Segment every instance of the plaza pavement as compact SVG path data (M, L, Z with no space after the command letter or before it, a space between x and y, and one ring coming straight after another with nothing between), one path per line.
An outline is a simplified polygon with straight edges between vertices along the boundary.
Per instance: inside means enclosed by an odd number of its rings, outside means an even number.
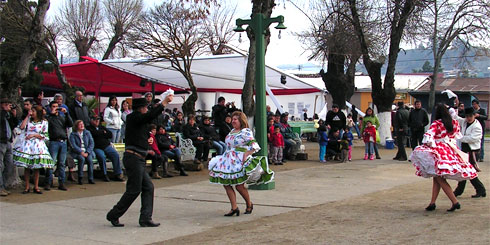
M384 151L382 160L371 161L355 160L351 162L324 165L319 163L313 167L276 172L276 188L272 190L249 190L255 207L252 215L242 214L238 217L226 217L222 215L231 209L222 186L209 184L207 180L189 184L183 184L155 189L154 212L153 219L162 224L158 228L141 228L138 224L140 201L139 197L120 221L127 226L120 228L113 227L105 219L106 213L122 194L114 194L40 203L23 204L0 202L0 243L4 245L11 244L145 244L164 241L170 239L201 232L214 228L234 223L252 220L331 202L338 201L425 180L414 175L414 169L409 162L391 161L394 151ZM242 212L246 209L243 200L237 193L240 208Z

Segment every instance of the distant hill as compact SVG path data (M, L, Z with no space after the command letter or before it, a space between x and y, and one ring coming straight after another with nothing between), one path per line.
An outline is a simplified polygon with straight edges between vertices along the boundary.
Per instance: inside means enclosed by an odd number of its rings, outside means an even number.
M442 60L441 67L445 76L455 76L464 71L466 71L467 75L477 77L490 77L490 57L485 55L485 53L480 49L474 48L463 54L462 49L454 48L446 51L445 55ZM416 70L420 70L426 61L429 61L433 67L433 59L432 52L430 49L423 48L419 49L401 50L398 57L396 68L396 73L412 73ZM299 71L298 67L300 66L302 72L318 72L322 67L313 63L306 63L304 64L284 64L277 67L281 69ZM356 68L357 72L367 73L365 67L360 63ZM382 73L386 72L386 65L384 65Z

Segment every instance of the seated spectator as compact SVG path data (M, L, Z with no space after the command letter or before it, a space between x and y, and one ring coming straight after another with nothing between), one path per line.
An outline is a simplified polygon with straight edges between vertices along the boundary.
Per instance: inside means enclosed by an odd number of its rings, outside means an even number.
M58 182L58 189L65 191L67 190L64 184L65 182L65 166L67 151L67 139L68 141L67 129L73 126L72 120L65 107L59 107L58 101L52 101L49 105L49 109L50 113L47 117L48 123L48 131L50 138L48 148L49 148L49 152L54 161L57 162ZM53 184L52 169L47 169L46 172L45 185L44 189L49 191Z
M88 168L88 184L95 184L93 174L93 162L92 160L94 156L93 147L94 149L94 142L90 131L86 130L83 121L78 120L74 122L73 132L69 135L69 140L71 147L71 156L78 161L78 184L82 186L83 171L85 163L87 164Z
M150 149L148 152L147 159L151 159L152 163L151 165L152 169L151 175L153 179L169 178L173 176L168 173L168 159L164 154L163 157L159 149L157 141L155 136L156 134L156 125L152 124L150 126L150 136L149 141ZM158 166L159 166L162 165L163 167L163 176L161 177L159 176L158 171Z
M173 132L177 132L181 133L183 132L183 128L185 124L184 117L183 119L183 114L182 112L178 112L176 117L172 123L172 126L171 131Z
M284 155L289 157L289 159L294 160L300 148L302 142L298 134L293 132L291 127L288 123L288 114L285 113L280 116L281 121L280 130L282 135L283 135L285 143L285 151Z
M193 115L189 115L188 120L188 124L186 124L183 128L183 133L184 137L192 140L194 148L195 146L196 148L196 152L195 156L194 161L195 164L199 164L203 162L207 161L209 153L209 141L206 141L203 136L200 130L195 121L195 117Z
M330 131L327 144L326 151L327 161L334 160L339 160L340 146L340 141L341 141L339 129L334 128Z
M203 118L203 123L200 129L205 140L209 141L212 147L217 150L217 155L222 155L226 149L226 144L222 141L220 139L218 134L215 128L209 123L211 122L209 117L205 116Z
M115 176L113 180L120 181L124 181L123 174L121 167L119 154L118 153L111 144L111 140L113 137L112 132L100 124L100 118L97 116L91 116L91 124L87 128L90 132L94 140L94 152L100 166L102 170L104 175L103 180L109 183L109 178L107 174L106 157L108 157L112 163Z
M221 124L221 126L219 126L219 130L220 140L223 142L225 142L225 139L226 137L233 128L232 124L231 123L232 119L231 115L228 114L225 118L225 123Z
M169 158L174 160L175 169L179 171L181 176L188 176L188 175L185 171L183 166L181 163L181 152L180 150L172 139L170 135L166 133L166 129L162 126L161 125L157 127L157 131L156 138L158 145L158 147L161 153Z

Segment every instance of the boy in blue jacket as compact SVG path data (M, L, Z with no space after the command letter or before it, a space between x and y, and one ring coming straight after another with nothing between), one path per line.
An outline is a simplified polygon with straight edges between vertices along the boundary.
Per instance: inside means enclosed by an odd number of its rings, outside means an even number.
M320 162L324 163L326 162L325 157L326 153L326 149L328 142L328 137L326 131L326 126L324 125L320 125L320 126L318 129L318 134L319 144L320 148L319 155Z

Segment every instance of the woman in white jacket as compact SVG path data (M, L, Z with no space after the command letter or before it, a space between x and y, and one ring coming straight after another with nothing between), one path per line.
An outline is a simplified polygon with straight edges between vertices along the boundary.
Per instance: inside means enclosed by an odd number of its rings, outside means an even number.
M477 121L475 117L473 108L465 108L465 119L453 114L453 117L457 118L457 119L461 126L461 130L463 137L459 140L461 143L461 150L469 154L469 162L474 166L477 171L480 171L477 164L476 160L480 150L480 140L482 136L482 129L481 124ZM469 180L476 190L476 194L471 196L473 198L486 197L486 190L484 186L477 176L476 178ZM454 191L455 196L459 196L463 194L466 184L466 180L464 180L459 182L457 187Z
M112 138L110 142L115 143L119 142L120 138L121 130L122 123L121 114L117 100L117 96L113 95L111 97L110 95L108 106L105 108L104 113L103 119L106 123L106 127L112 134Z

